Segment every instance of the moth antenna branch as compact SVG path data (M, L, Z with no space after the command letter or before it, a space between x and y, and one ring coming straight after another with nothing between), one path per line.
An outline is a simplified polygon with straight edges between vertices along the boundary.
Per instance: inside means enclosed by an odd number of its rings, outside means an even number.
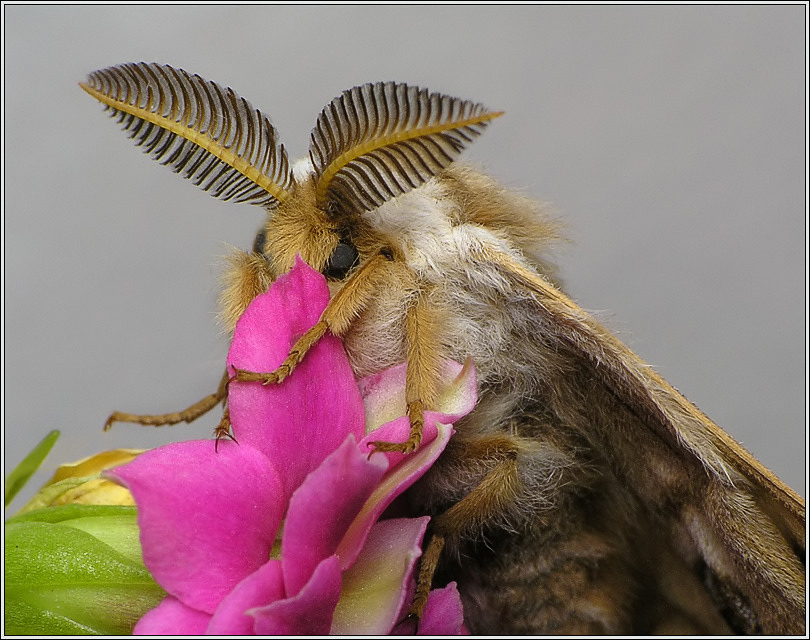
M134 414L114 411L105 422L104 431L110 430L115 422L124 422L148 426L157 427L174 425L183 422L190 423L214 408L221 402L225 401L227 397L227 386L229 378L227 371L222 376L216 392L205 397L181 411L162 414Z

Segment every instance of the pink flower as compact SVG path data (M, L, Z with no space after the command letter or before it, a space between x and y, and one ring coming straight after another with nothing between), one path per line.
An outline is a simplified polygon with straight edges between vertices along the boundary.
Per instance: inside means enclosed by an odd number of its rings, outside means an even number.
M130 489L136 501L145 564L168 597L139 621L134 632L145 634L389 634L405 616L414 588L413 572L429 518L379 519L386 507L429 468L447 444L452 432L450 424L471 410L477 400L474 369L446 362L440 412L426 412L424 440L414 454L370 453L369 441L405 441L409 428L404 399L404 365L356 382L340 341L327 333L281 385L232 382L229 391L230 416L236 442L220 441L217 452L211 440L176 443L143 453L132 462L107 473ZM324 278L299 259L290 273L278 279L267 293L255 299L238 322L228 358L228 366L255 371L273 371L283 360L298 337L317 322L330 297ZM431 593L419 631L438 635L462 631L461 604L454 584Z

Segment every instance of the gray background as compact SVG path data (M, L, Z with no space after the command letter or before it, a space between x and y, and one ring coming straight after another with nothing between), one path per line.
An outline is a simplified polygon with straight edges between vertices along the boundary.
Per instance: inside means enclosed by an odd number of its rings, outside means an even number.
M247 247L262 217L261 209L218 202L143 156L77 85L92 70L127 61L164 61L233 87L271 117L293 158L306 153L310 131L321 108L344 89L369 81L398 79L507 111L464 156L508 184L551 203L567 221L573 243L557 255L569 291L671 382L795 489L804 494L806 461L806 91L805 6L179 6L5 6L4 440L6 465L15 464L49 429L61 428L63 437L35 482L42 482L57 463L118 446L154 446L175 439L208 437L218 417L210 416L196 425L152 430L122 424L106 435L100 429L110 410L162 412L181 408L215 389L228 348L214 321L218 261L230 245Z

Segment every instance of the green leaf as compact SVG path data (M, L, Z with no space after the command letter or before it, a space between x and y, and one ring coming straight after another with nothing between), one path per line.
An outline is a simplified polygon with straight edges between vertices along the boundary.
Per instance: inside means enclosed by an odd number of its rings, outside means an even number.
M30 513L5 523L5 632L9 634L42 635L89 633L108 635L129 634L137 620L162 600L165 594L139 560L120 552L79 526L102 532L107 539L113 537L115 528L134 527L134 515L122 513L110 516L108 525L103 524L104 516L64 519L58 522L35 521L36 516L51 519L43 512L57 512L60 507ZM55 517L69 515L67 510Z
M36 446L17 466L5 479L4 502L4 506L8 506L13 499L38 469L54 445L60 434L59 430L53 430L44 437Z
M85 531L108 545L126 557L143 565L137 521L137 508L132 506L68 504L44 508L19 514L7 522L9 523L26 522L37 522L60 523Z
M19 514L8 520L7 524L22 522L37 522L58 523L79 518L129 515L133 516L137 514L136 506L67 504L38 509Z

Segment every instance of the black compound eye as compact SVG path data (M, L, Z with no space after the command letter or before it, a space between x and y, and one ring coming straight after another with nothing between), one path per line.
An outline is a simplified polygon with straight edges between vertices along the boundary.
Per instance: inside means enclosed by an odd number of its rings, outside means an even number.
M329 279L336 280L340 280L344 278L352 268L358 264L359 260L359 255L355 246L349 240L340 240L326 264L323 270L323 275Z
M266 227L262 226L257 233L254 239L253 246L252 248L254 253L262 254L264 253L266 240Z

